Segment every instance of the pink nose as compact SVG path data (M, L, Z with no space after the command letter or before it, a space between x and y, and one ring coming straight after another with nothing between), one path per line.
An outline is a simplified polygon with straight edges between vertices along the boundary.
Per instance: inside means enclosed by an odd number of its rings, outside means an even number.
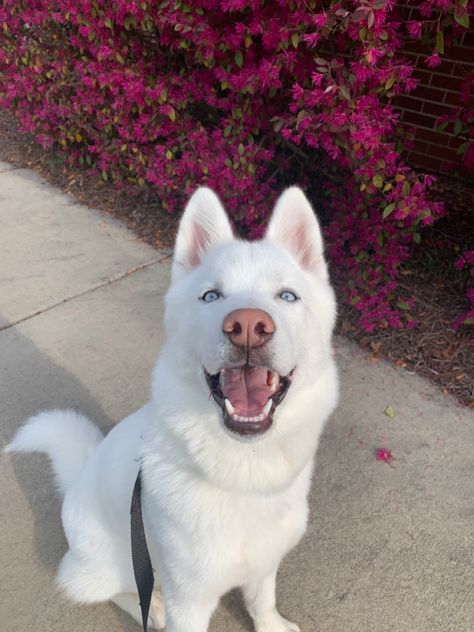
M222 327L223 332L227 334L232 343L237 346L252 348L259 347L266 343L273 335L276 328L274 322L269 314L262 310L246 308L247 309L237 309L228 314L224 320Z

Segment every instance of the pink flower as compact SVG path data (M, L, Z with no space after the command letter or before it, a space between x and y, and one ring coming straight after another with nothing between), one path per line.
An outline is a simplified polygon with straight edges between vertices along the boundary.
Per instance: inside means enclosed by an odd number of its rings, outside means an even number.
M320 13L313 16L313 21L314 25L318 28L321 29L325 27L327 23L327 15L324 13Z
M438 53L434 52L433 54L426 58L425 62L430 68L434 68L438 67L441 63L441 59Z
M409 34L412 38L417 39L421 38L422 32L422 23L418 21L409 21L407 25L407 29Z

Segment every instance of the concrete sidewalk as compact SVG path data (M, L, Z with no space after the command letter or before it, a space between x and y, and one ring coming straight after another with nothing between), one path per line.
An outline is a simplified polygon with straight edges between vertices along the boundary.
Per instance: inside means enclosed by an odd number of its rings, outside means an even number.
M474 417L422 379L379 362L375 363L342 338L335 341L342 380L341 405L326 427L319 450L311 501L312 514L307 536L285 562L279 576L279 604L282 612L299 623L304 632L472 632L474 625ZM0 163L0 427L2 446L11 439L17 427L30 415L45 407L78 407L106 430L147 400L150 373L162 339L162 297L167 287L170 254L156 251L142 244L118 222L75 203L30 172ZM6 632L138 632L139 627L113 605L77 606L66 601L55 591L54 572L67 546L60 525L60 504L52 488L47 460L40 455L1 456L0 551L0 628ZM247 632L252 629L237 592L225 597L212 622L211 632ZM376 447L389 447L395 458L392 467L375 459ZM388 404L396 411L393 419L383 413Z

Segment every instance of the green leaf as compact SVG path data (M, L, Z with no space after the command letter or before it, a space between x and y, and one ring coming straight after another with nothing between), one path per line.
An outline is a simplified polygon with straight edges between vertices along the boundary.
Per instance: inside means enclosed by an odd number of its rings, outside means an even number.
M457 154L462 154L466 152L469 146L469 141L467 141L459 146L456 151Z
M420 244L421 242L421 235L419 233L415 232L413 235L413 239L416 244Z
M383 179L381 175L380 174L376 174L372 179L372 182L375 187L379 189L382 188L383 184Z
M406 302L402 301L398 301L397 303L397 307L405 311L409 310L409 306Z
M389 405L385 408L384 412L387 416L393 419L395 416L395 412L392 406L390 405Z
M436 38L436 49L440 54L444 54L444 36L443 31L437 31Z
M393 86L395 82L395 79L392 75L386 82L384 87L385 87L386 90L389 90Z
M342 94L346 99L350 99L350 94L349 90L346 85L342 84L340 87L340 91Z
M395 203L391 203L384 208L383 213L383 219L387 218L393 211L395 208Z
M243 55L241 51L237 51L235 54L234 58L235 62L239 68L241 68L243 64Z
M278 117L274 117L272 120L273 126L273 130L278 133L282 128L284 126L284 122L282 119Z
M307 114L306 110L301 110L297 113L296 122L299 124L301 121Z
M458 118L455 122L454 127L454 131L455 135L457 135L461 132L462 128L462 123Z
M174 109L175 108L170 107L168 111L168 116L172 122L175 122L176 118L176 113Z
M455 9L454 16L454 17L457 23L466 28L469 28L469 15L466 13L459 14Z
M245 149L244 150L244 146L241 142L238 146L238 153L241 157L244 153Z
M294 48L296 49L298 48L299 40L299 34L295 32L294 32L291 37L291 42Z
M407 197L410 193L411 188L410 183L406 180L405 180L402 187L402 192L405 197Z
M107 28L112 29L113 27L113 25L111 19L107 17L104 21L104 24Z

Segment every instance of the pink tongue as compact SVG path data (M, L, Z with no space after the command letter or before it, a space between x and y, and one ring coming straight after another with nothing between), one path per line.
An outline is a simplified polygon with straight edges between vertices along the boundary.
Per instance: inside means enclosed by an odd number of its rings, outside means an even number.
M229 399L238 414L245 416L254 416L260 414L263 408L272 394L272 390L267 384L268 371L264 368L254 367L246 367L235 369L225 369L223 373L222 390L225 398Z

